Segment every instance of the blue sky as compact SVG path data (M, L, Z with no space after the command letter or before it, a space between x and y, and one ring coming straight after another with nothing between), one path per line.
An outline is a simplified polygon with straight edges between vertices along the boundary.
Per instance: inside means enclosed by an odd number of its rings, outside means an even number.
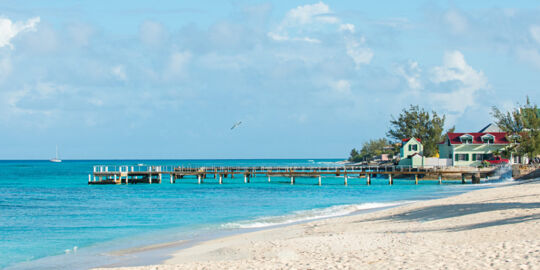
M160 1L156 4L148 1L0 1L0 159L46 159L51 157L57 144L63 159L165 158L345 158L352 147L360 147L366 140L385 136L390 118L410 104L417 104L446 116L448 126L455 125L458 131L475 131L492 121L489 111L493 105L509 110L528 96L537 104L540 94L540 4L536 1L273 1ZM237 129L229 130L236 121L243 121Z

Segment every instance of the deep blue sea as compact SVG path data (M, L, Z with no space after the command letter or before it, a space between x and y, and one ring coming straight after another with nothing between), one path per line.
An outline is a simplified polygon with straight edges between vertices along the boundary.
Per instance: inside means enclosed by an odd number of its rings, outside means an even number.
M448 196L474 189L485 188L491 185L463 185L458 181L453 182L421 181L419 185L414 185L414 181L396 179L393 186L389 186L387 178L375 178L368 187L364 178L350 178L348 187L343 185L343 178L323 178L323 186L318 186L315 178L298 178L295 185L290 185L289 179L274 177L269 184L266 177L252 178L251 183L245 184L242 177L224 179L224 185L218 185L216 180L208 178L204 184L198 185L196 179L179 179L174 185L164 178L162 184L110 185L87 185L88 174L92 172L92 165L135 165L140 163L152 165L205 166L275 166L307 166L334 165L337 160L307 160L160 160L68 161L53 163L46 161L0 161L0 268L17 269L37 268L44 269L68 269L85 268L114 264L137 264L137 255L115 255L115 251L174 241L203 239L247 228L259 228L319 218L349 214L362 210Z

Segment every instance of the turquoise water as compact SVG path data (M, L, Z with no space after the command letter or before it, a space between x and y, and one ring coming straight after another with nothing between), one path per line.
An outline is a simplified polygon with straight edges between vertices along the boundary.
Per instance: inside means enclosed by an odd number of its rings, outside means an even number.
M253 178L250 184L244 184L242 178L225 178L225 184L219 186L216 180L210 179L198 186L196 179L178 180L176 184L169 184L165 177L162 184L114 185L87 185L88 175L95 164L112 165L129 165L141 163L152 165L215 166L249 166L296 165L311 166L334 164L335 160L157 160L130 161L65 161L61 163L53 163L45 161L0 161L0 268L75 268L75 261L77 267L86 268L120 261L116 257L103 254L116 250L163 242L191 239L208 235L217 231L224 232L241 228L255 228L322 217L349 214L358 210L391 205L404 202L442 197L486 186L461 185L457 182L438 185L437 181L422 181L417 187L409 180L395 180L394 186L388 186L387 179L375 178L370 186L365 185L365 179L351 178L348 186L343 186L343 178L323 178L323 186L316 186L317 180L312 178L298 178L295 185L289 185L289 179L272 178L272 183L267 183L266 177Z

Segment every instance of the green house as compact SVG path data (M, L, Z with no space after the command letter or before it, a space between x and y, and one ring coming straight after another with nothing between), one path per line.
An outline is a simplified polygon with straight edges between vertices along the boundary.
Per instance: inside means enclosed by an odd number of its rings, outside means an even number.
M493 156L495 152L501 152L510 143L506 137L506 133L502 132L480 132L476 133L448 133L444 141L438 145L440 158L447 158L452 160L452 166L478 166L482 164L482 161L489 159Z
M408 138L402 140L402 145L400 149L400 157L399 166L409 166L416 167L423 166L423 146L420 139L416 138Z

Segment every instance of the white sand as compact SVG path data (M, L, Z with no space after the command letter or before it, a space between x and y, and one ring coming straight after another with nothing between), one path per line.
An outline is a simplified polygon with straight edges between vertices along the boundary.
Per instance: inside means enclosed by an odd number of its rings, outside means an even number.
M368 214L329 219L216 239L179 251L161 265L127 268L122 269L337 269L345 268L364 269L540 269L540 182L522 184L475 191L449 198L421 202Z

